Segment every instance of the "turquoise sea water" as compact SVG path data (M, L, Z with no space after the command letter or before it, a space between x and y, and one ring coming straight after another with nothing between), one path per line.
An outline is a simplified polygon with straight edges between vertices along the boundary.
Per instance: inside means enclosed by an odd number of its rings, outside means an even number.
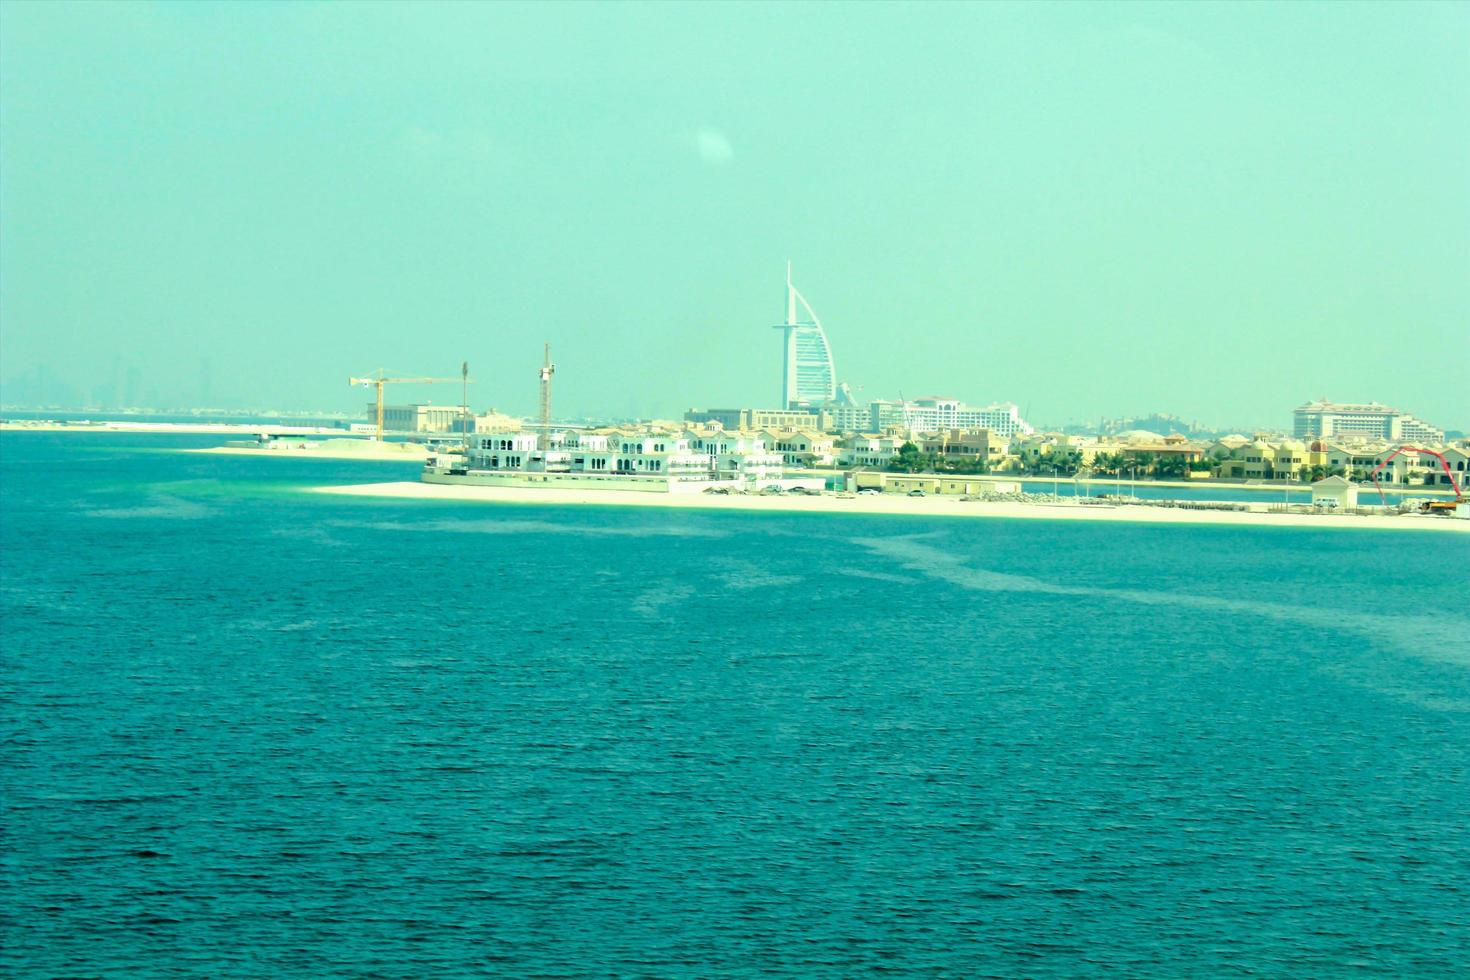
M0 972L17 976L1031 976L1449 976L1470 960L1470 615L1465 611L1470 539L1446 534L522 507L330 498L300 492L310 484L410 478L414 468L390 464L201 456L162 451L218 438L0 433L0 760L4 777Z

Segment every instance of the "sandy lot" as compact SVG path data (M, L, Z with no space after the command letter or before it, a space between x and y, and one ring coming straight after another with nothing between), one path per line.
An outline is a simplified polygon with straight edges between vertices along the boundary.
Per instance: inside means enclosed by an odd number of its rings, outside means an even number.
M1204 511L1161 507L961 501L958 497L932 496L917 498L891 494L863 495L847 498L826 494L818 497L649 493L611 490L579 490L435 485L416 482L393 482L376 484L316 487L315 492L354 496L566 506L591 505L778 512L846 513L950 517L1112 521L1196 525L1202 524L1355 529L1386 529L1470 533L1470 521L1417 515L1359 517L1343 515L1278 514L1264 512Z

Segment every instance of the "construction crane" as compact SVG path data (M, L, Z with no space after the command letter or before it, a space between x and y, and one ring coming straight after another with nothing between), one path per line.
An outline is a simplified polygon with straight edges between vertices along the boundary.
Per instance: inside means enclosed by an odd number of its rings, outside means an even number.
M468 384L466 365L460 378L405 377L386 377L383 369L378 369L373 376L360 378L350 377L348 383L352 386L376 387L376 439L382 442L384 431L384 407L383 390L385 385L390 383L413 384L451 383L458 380L464 384Z

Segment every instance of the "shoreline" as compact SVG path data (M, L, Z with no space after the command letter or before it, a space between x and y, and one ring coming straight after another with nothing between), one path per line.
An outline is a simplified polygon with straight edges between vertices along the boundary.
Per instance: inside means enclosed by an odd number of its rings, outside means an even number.
M111 432L172 434L275 435L294 437L317 436L349 437L349 433L339 428L269 424L161 422L132 422L104 421L85 423L42 421L35 422L9 420L0 422L0 431L103 433Z
M430 453L420 445L408 443L387 443L379 444L367 442L364 444L375 448L367 450L331 448L281 449L268 449L226 446L184 449L177 450L181 452L214 455L249 456L261 458L275 458L353 460L368 462L393 462L423 464ZM385 446L412 446L416 449L388 450Z
M256 436L262 434L290 438L311 437L370 442L372 438L337 428L229 423L138 422L102 421L92 423L0 420L0 433L4 431L247 435ZM1254 495L1310 492L1311 483L1269 483L1214 479L1191 480L1089 479L1001 473L976 474L913 474L917 476L959 476L966 480L1034 485L1081 486L1090 495L1140 488L1242 491ZM287 455L327 459L425 459L430 450L419 457L405 452L402 456L383 453L342 453L308 450L273 451ZM1454 491L1442 486L1384 484L1383 492L1406 496L1454 499ZM793 468L787 475L832 477L849 471L817 468ZM265 451L235 447L180 450L243 455L263 455ZM1359 481L1360 492L1377 493L1371 481ZM423 445L415 443L383 443L387 445Z
M342 496L550 506L613 506L754 512L885 515L969 518L1107 521L1135 523L1234 526L1267 526L1328 529L1403 530L1470 533L1470 520L1415 515L1372 516L1197 510L1136 505L1046 504L968 501L940 496L916 498L893 494L869 495L841 498L828 494L820 496L786 496L682 494L605 490L460 486L401 481L385 483L312 487L310 492Z

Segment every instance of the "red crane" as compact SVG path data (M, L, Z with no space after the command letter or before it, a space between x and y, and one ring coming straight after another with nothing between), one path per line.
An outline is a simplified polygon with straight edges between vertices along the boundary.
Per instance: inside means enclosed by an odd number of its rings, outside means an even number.
M1461 503L1466 499L1446 459L1439 452L1432 450L1410 446L1400 446L1385 458L1371 473L1371 477L1380 495L1380 502L1387 504L1383 489L1378 479L1378 474L1396 457L1405 453L1413 453L1432 456L1438 459L1447 476L1456 495L1456 502Z

